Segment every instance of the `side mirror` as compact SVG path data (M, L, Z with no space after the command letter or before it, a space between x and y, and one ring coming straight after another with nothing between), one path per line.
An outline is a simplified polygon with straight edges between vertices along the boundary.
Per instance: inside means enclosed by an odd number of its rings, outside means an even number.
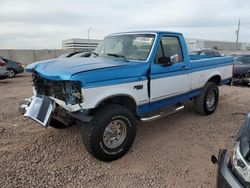
M163 56L158 59L158 64L160 64L164 66L168 66L173 65L171 63L171 59L169 57Z
M176 54L170 57L170 59L172 64L174 64L178 62L179 62L179 56L180 55Z
M169 66L178 62L179 60L179 56L176 54L170 57L163 56L158 59L158 63L164 66Z

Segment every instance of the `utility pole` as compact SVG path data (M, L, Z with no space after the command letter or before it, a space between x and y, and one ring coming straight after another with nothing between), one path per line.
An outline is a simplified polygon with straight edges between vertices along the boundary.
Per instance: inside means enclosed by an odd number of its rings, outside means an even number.
M238 24L238 28L236 32L237 37L236 42L236 51L238 48L239 36L240 28L240 24L241 24L239 19Z

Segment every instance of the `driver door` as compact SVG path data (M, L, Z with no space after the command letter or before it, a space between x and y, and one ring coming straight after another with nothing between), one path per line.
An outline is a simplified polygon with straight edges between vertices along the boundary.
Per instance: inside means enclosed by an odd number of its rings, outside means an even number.
M168 36L164 35L161 39L155 59L151 66L151 71L150 94L150 103L162 104L158 107L175 104L183 101L187 99L187 94L189 91L190 80L188 71L189 67L188 59L184 59L182 47L180 40L177 36L173 36L169 35ZM176 55L178 55L178 61L175 63L167 66L159 63L159 57L165 57L169 58Z

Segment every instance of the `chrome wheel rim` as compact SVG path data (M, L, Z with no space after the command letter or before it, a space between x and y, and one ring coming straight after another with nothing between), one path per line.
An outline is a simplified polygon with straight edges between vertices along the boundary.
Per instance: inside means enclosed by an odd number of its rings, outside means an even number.
M216 99L216 95L214 90L211 90L208 92L207 99L206 103L208 108L211 109L214 107Z
M127 130L126 125L122 120L114 120L108 124L104 131L103 136L103 142L105 146L111 149L119 147L123 142L125 139L127 134Z
M8 76L9 77L14 77L15 74L13 70L8 70L8 74L7 72Z

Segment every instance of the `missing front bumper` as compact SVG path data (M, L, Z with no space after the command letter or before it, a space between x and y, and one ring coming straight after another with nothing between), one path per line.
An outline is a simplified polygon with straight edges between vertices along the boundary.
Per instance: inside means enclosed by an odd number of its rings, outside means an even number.
M49 125L49 121L51 117L52 117L58 120L64 124L66 124L71 123L69 122L73 120L75 121L86 122L86 123L90 122L93 118L93 116L89 115L89 111L87 110L81 110L74 112L67 111L67 110L59 106L54 100L49 97L45 96L32 96L34 97L24 99L20 104L19 107L19 112L25 116L30 118L46 127ZM45 118L49 120L46 122L41 121L37 118L38 112L40 110L39 106L41 105L37 104L35 108L31 106L34 100L38 100L37 97L40 98L38 103L41 103L41 98L51 101L53 108L53 109L49 115L50 110L48 109L49 111L45 112L49 118ZM49 108L49 105L46 106Z
M36 96L34 97L33 97L31 102L29 106L28 105L27 110L24 115L24 116L29 118L37 122L47 128L55 105L54 103L49 97L45 96Z

